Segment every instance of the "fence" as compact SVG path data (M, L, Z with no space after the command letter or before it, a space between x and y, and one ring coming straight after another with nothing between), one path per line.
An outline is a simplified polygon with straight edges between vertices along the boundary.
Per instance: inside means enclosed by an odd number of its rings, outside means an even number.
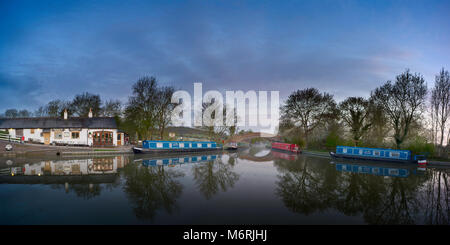
M11 142L16 142L20 143L21 141L21 139L19 138L13 137L12 138L9 134L0 132L0 140Z

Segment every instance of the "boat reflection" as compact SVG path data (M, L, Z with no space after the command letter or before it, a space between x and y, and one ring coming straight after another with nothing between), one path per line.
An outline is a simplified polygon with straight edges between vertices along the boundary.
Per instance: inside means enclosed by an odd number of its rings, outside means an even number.
M216 155L206 155L192 156L188 156L172 157L164 158L146 159L142 160L142 164L145 166L161 166L165 165L169 166L173 166L181 164L206 162L211 161L212 161L218 158L220 156L215 154Z
M408 169L394 168L371 166L356 164L335 163L336 167L336 170L342 172L348 172L364 174L369 174L379 176L400 177L405 178L409 176L410 175L410 171Z
M271 154L273 157L286 160L293 161L297 160L298 156L297 154L292 153L282 152L273 150L272 149Z

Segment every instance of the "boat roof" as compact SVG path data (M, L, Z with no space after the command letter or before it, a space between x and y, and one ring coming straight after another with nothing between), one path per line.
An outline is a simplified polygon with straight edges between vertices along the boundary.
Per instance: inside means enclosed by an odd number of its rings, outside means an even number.
M67 119L52 117L37 117L35 118L0 118L0 129L34 129L38 128L42 129L63 128L78 128L113 129L117 129L116 119L112 117L91 117L93 118L85 117L72 117Z
M379 150L384 150L395 151L408 152L412 152L409 150L394 149L378 148L374 148L362 147L346 146L336 146L336 148L340 147L353 148L364 149Z
M143 141L150 142L167 143L215 143L217 142L211 141L170 141L154 140L145 140Z

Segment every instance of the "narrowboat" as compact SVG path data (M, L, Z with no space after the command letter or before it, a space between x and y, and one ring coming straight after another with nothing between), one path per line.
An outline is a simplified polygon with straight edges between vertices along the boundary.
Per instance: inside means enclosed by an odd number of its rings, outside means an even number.
M426 164L426 158L422 155L417 155L413 156L410 150L405 150L388 149L376 148L354 147L346 146L336 146L336 152L330 152L330 155L334 158L359 159L357 160L370 160L390 162L413 163Z
M237 150L238 148L238 144L235 142L231 142L227 144L226 143L225 149L228 150Z
M272 149L275 150L285 151L295 153L297 154L301 152L298 146L299 145L286 143L277 142L273 142L272 145Z
M196 152L207 151L222 150L218 146L216 142L208 141L155 141L145 140L142 144L142 148L137 147L133 147L133 152L137 154L144 153L162 153L183 152Z

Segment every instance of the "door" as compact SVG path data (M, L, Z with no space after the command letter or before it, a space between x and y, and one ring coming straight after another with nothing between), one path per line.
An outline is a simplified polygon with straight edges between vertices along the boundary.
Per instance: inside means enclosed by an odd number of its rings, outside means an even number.
M44 143L45 145L49 145L50 143L50 132L44 132L43 135L44 139Z
M122 135L121 133L117 133L117 146L121 146L122 144L121 140L122 138L121 134Z
M93 145L96 146L113 146L113 132L109 131L95 131L97 132L93 132Z

